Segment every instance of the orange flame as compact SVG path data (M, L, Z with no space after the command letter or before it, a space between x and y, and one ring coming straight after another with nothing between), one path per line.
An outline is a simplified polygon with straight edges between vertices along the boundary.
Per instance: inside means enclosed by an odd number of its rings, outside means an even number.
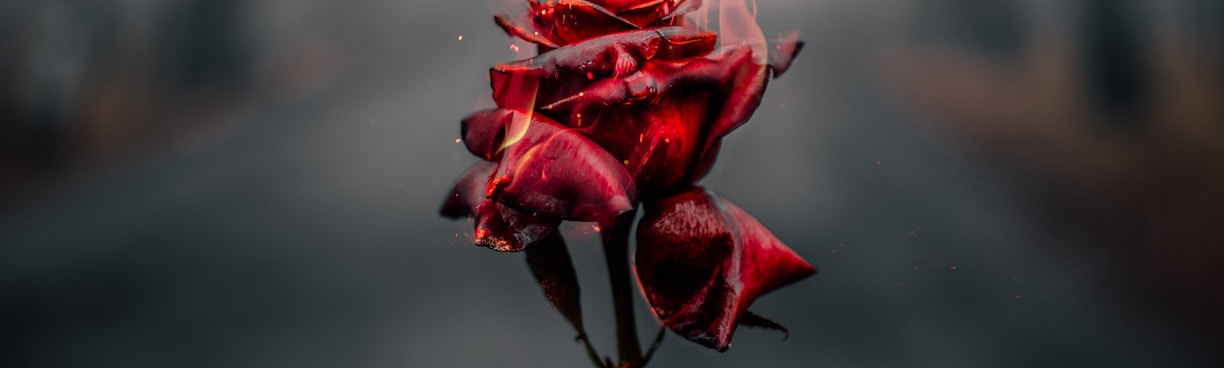
M521 77L517 76L512 78L508 86L511 92L507 95L513 99L507 102L505 108L520 112L514 115L510 123L507 127L505 138L498 150L503 150L521 140L524 136L531 123L538 92L539 81L538 77Z

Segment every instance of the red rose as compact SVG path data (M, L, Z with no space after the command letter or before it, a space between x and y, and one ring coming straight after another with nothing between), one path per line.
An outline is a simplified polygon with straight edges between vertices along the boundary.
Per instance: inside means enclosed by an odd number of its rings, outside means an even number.
M638 229L637 273L648 300L663 324L687 338L720 351L727 349L736 324L777 326L746 311L757 296L808 276L816 271L749 215L727 201L692 186L714 163L722 137L746 122L758 106L770 75L781 75L801 46L794 32L769 51L742 1L723 4L721 25L739 29L721 36L702 29L681 15L699 7L700 1L667 0L531 1L494 19L509 34L540 45L538 56L496 66L489 72L496 108L476 112L463 119L462 136L468 149L483 160L462 177L444 206L443 214L452 217L472 216L476 219L475 244L502 251L519 251L550 235L562 220L622 223L641 199L647 212Z

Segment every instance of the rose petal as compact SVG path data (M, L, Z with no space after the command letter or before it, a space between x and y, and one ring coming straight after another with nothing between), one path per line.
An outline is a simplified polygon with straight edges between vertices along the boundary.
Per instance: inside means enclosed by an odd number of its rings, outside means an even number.
M604 3L609 3L616 2L625 4L618 6L608 6L608 8L614 10L618 16L640 27L645 27L662 23L668 24L670 20L675 19L679 15L683 14L696 8L682 0L678 1L668 0L654 0L652 1L604 1ZM701 1L691 1L688 3L695 3L699 7Z
M491 162L479 162L461 177L446 200L441 211L443 216L454 219L471 216L475 219L474 244L496 250L517 252L554 232L560 223L560 219L549 219L530 215L485 198L485 189L490 176L498 166Z
M725 134L747 120L760 101L767 75L764 67L753 63L753 57L748 46L722 48L709 56L676 61L658 60L648 61L639 71L622 78L609 78L592 83L582 91L544 105L539 108L547 114L568 116L567 123L603 146L625 163L643 195L666 192L671 188L687 186L706 172L713 161L716 142ZM548 98L541 97L540 101L548 102Z
M628 8L637 8L658 6L658 4L668 0L592 0L591 2L606 8L611 11L618 12Z
M709 53L716 42L716 34L691 28L675 27L665 27L645 30L623 32L595 38L542 53L537 57L496 66L489 71L494 100L499 107L526 111L529 106L521 106L525 97L530 97L534 107L540 107L544 101L554 101L580 93L596 80L602 80L609 77L620 77L636 71L645 63L651 60L667 60L687 58ZM563 122L568 119L568 111L544 111L546 115ZM524 91L524 86L536 86L529 91Z
M517 6L502 13L496 14L494 18L495 23L499 26L509 35L515 37L550 48L555 48L560 45L549 37L552 33L535 25L534 18L539 13L535 11L526 3L519 3Z
M552 234L526 250L526 259L533 275L543 290L546 297L551 303L576 330L581 337L586 335L582 319L582 312L580 302L580 289L576 273L564 241L559 233Z
M471 153L487 161L495 161L500 153L502 144L506 137L506 131L512 119L511 110L499 109L475 111L461 121L461 135L465 145Z
M486 190L487 195L498 202L535 216L580 221L599 221L608 219L633 208L636 192L633 182L623 165L601 147L583 136L541 115L529 115L529 125L520 139L514 142L505 142L501 160ZM504 109L509 112L510 120L519 119L524 113Z
M663 27L623 32L593 38L543 53L536 57L516 62L499 65L492 70L499 73L539 76L556 76L559 72L579 73L592 72L601 74L615 72L619 75L624 75L637 70L636 68L626 70L625 64L638 65L646 61L656 59L665 60L685 58L702 55L713 51L717 38L715 33L684 27Z
M612 11L588 1L580 0L561 0L541 2L534 0L529 0L525 6L520 6L495 16L495 22L510 35L551 48L578 42L590 38L639 28L641 27L618 16Z
M486 198L483 191L490 176L496 168L496 163L482 161L475 164L457 181L442 207L441 213L445 218L458 219L473 215L476 211L476 207Z
M799 38L799 30L794 30L780 35L776 42L772 42L769 53L769 65L773 72L773 78L778 78L789 68L791 63L805 44Z
M742 322L749 305L761 295L814 274L816 270L777 239L757 221L735 205L701 188L693 189L646 205L646 215L639 224L636 269L640 284L652 309L665 326L694 342L722 351L728 348L736 326ZM762 324L756 319L748 319L747 323Z
M745 47L723 48L726 52L721 55L720 66L724 68L726 74L723 81L723 87L727 88L726 99L717 119L712 124L707 146L713 143L713 139L721 138L746 122L759 106L768 82L767 66L755 63L750 48Z
M521 212L510 207L491 200L485 200L477 206L475 219L474 244L502 252L519 252L556 231L561 219L550 219Z

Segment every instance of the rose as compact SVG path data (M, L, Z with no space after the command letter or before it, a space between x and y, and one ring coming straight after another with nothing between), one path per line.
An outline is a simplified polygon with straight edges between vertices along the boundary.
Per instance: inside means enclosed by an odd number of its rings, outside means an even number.
M762 36L744 7L722 6L723 25L746 27L717 45L718 37L680 16L698 6L699 1L667 0L643 1L563 1L531 2L494 18L508 34L539 44L541 53L535 57L496 66L489 72L496 108L479 111L463 119L462 136L467 149L484 160L462 177L444 206L443 215L475 218L474 243L501 251L519 251L552 234L562 220L618 223L642 201L647 213L638 226L637 275L649 303L664 325L689 339L723 352L738 324L781 328L776 324L747 312L747 308L759 295L806 277L816 271L748 214L726 200L693 185L712 166L723 136L745 123L758 106L770 75L779 76L800 48L794 32L768 53Z

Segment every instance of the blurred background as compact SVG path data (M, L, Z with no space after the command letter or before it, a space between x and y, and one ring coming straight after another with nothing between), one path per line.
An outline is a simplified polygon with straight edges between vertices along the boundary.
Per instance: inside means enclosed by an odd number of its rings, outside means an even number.
M470 223L445 221L436 212L451 184L475 159L458 143L458 120L473 109L491 106L486 69L499 62L525 58L491 21L510 1L126 0L0 2L0 366L11 367L570 367L588 364L568 324L548 306L519 254L501 254L469 245ZM767 36L799 28L807 45L788 73L772 83L752 121L728 137L714 171L702 183L738 204L821 269L821 274L758 300L753 310L790 327L791 335L741 328L730 351L721 355L670 335L650 366L761 367L935 367L1222 366L1224 338L1224 245L1219 230L1224 210L1224 3L1207 0L907 0L760 0L758 18ZM564 227L582 284L587 329L602 352L614 353L614 321L601 248L585 224ZM657 327L642 300L637 301L639 330L650 336Z

